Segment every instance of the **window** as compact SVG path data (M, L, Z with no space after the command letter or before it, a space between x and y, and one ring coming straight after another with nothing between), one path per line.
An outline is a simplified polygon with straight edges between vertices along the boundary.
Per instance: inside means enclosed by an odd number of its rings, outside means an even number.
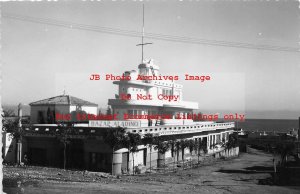
M129 115L133 115L133 110L127 110L127 112Z
M127 109L127 114L130 115L137 115L142 116L143 115L143 111L144 111L144 115L145 114L148 112L145 112L145 110L141 110L133 109L134 110L130 109L128 111Z
M162 89L162 94L166 96L168 96L172 95L172 90L168 89Z
M38 111L38 123L40 124L44 124L45 122L43 111Z

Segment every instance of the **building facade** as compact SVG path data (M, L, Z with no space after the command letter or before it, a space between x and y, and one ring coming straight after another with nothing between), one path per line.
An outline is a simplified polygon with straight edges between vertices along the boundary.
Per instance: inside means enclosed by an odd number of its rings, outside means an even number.
M229 135L233 132L234 122L222 123L207 121L195 122L187 116L198 108L198 103L183 100L182 85L175 83L175 79L164 80L159 73L159 67L151 61L145 61L139 65L138 71L126 71L122 77L129 78L112 82L118 86L118 92L113 99L109 99L108 103L112 108L113 114L117 115L116 121L104 121L70 122L65 125L58 124L56 119L51 118L58 112L61 114L69 114L73 111L79 110L91 114L97 114L97 105L71 96L64 95L31 103L31 113L32 121L31 125L24 125L23 129L25 133L23 140L23 146L22 153L27 155L31 165L40 165L62 167L64 149L66 149L67 157L67 168L82 169L94 171L112 172L115 174L119 174L133 170L132 164L134 159L135 167L140 165L150 167L150 161L152 166L159 166L162 159L165 161L179 161L185 158L181 156L189 156L194 155L187 148L182 150L176 150L176 153L171 149L162 154L148 145L138 145L138 152L131 154L127 148L123 148L115 150L105 142L106 135L109 130L116 130L121 127L127 132L140 134L142 138L146 134L152 134L156 136L173 137L174 140L189 139L200 142L205 142L209 154L220 151L220 148L215 145L227 142ZM71 130L67 135L69 141L66 147L62 146L61 140L65 130ZM131 126L127 124L130 122L138 122L137 126Z
M56 123L60 121L76 121L76 114L74 118L68 118L68 115L79 112L87 114L92 114L96 115L97 113L98 105L78 98L73 96L67 95L62 95L53 97L38 101L30 103L31 113L30 111L31 121L32 124L52 124Z
M142 126L169 125L187 124L192 123L192 119L187 118L187 115L192 113L193 110L198 109L198 103L194 102L184 101L183 98L182 85L175 83L176 76L166 76L160 75L158 66L154 64L153 60L145 61L138 66L138 70L127 71L123 74L125 78L131 78L112 82L118 86L118 93L115 99L109 99L108 103L112 108L114 113L119 115L119 119L124 119L124 115L128 115L129 119L135 116L150 115L157 115L161 116L160 118L150 119L139 119ZM176 119L176 117L180 117L181 119Z

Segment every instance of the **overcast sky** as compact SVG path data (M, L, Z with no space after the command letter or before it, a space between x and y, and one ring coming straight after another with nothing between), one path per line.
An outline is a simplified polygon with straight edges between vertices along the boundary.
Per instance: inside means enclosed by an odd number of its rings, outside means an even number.
M102 75L109 73L119 75L128 70L136 69L141 60L141 48L135 45L141 42L141 38L110 33L104 33L61 26L2 17L1 21L2 37L1 41L2 49L2 104L16 104L20 102L26 104L39 100L63 94L63 89L69 94L99 104L99 107L105 108L109 98L113 98L117 91L117 86L113 85L111 80L89 81L89 75L96 73ZM159 40L144 39L155 44L145 46L145 58L152 58L159 67L161 74L181 76L178 82L184 85L184 100L198 102L201 111L209 113L246 113L246 118L284 118L295 119L300 116L300 52L273 51L267 50L238 48L226 46L218 46ZM145 33L154 33L167 35L189 37L199 39L299 48L300 34L300 10L298 1L285 1L273 2L252 1L248 2L238 1L198 1L145 1ZM142 25L142 2L129 1L121 2L105 1L99 2L3 2L1 6L2 13L13 15L28 16L35 18L45 18L68 22L101 27L107 27L133 31L141 31ZM183 74L195 75L210 75L212 79L206 82L192 81L185 81Z

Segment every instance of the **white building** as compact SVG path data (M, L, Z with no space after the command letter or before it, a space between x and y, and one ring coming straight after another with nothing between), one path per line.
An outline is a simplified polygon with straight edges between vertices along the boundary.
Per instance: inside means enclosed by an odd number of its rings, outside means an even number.
M126 71L122 77L131 79L122 79L112 82L118 85L118 92L115 99L109 99L108 104L113 108L113 113L118 115L117 120L90 120L89 123L75 123L72 127L74 132L69 137L71 142L67 147L67 167L99 171L113 172L117 174L128 171L132 171L133 158L131 153L129 153L128 148L123 148L116 150L112 149L105 140L107 133L113 129L118 130L118 126L124 127L126 132L137 133L143 136L149 133L155 136L162 136L171 137L179 141L182 139L191 139L195 141L205 143L207 148L208 154L215 153L214 154L223 152L217 144L221 144L228 141L229 134L233 132L234 122L220 123L209 121L194 122L186 116L195 109L198 109L198 103L194 102L184 101L182 89L182 85L178 84L173 80L164 80L159 73L159 67L151 61L145 61L139 65L138 71ZM23 142L23 147L22 154L27 153L29 160L33 165L62 166L62 146L56 133L67 129L52 122L51 117L58 112L61 114L69 114L77 110L84 111L89 114L93 114L97 115L97 105L71 96L63 95L31 103L31 120L32 125L22 126L26 132ZM134 166L143 165L147 167L160 166L166 161L180 161L187 157L191 157L195 155L195 150L191 153L188 148L181 150L174 151L170 150L163 154L154 149L150 149L149 146L139 145L139 151L134 154ZM139 119L133 116L144 116L159 115L159 117L148 119ZM133 119L124 119L124 115L131 115ZM136 79L143 77L153 79Z
M52 124L57 122L58 121L57 116L57 114L62 115L66 115L74 113L72 112L80 111L84 112L88 114L92 114L96 115L97 113L98 106L97 104L86 101L73 96L67 95L59 95L61 96L57 96L45 99L30 103L31 109L31 114L30 112L31 119L31 123L36 124ZM58 119L61 120L61 121L66 119Z
M192 113L193 110L198 109L198 103L194 102L184 101L183 98L182 85L175 83L173 75L173 80L168 79L164 81L165 78L160 75L158 66L153 63L153 60L145 61L138 66L138 72L134 70L125 72L123 76L132 78L130 80L126 79L112 82L118 85L118 94L116 95L116 99L109 99L108 105L111 105L114 114L118 114L120 119L124 119L124 115L160 115L170 117L166 119L162 118L147 120L149 119L140 119L143 127L147 126L164 125L170 125L187 124L192 123L192 119L188 119L187 115ZM180 114L181 117L185 116L185 119L176 119ZM141 80L140 77L149 78Z

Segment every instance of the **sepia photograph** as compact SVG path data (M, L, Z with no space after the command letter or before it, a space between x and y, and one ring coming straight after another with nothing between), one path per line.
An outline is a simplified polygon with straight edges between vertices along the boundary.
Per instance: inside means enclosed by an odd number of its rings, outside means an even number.
M258 193L275 194L300 193L300 14L300 1L294 0L153 0L86 0L80 1L0 1L1 19L1 91L2 147L1 170L2 192L7 194L62 193L158 193L249 194Z

